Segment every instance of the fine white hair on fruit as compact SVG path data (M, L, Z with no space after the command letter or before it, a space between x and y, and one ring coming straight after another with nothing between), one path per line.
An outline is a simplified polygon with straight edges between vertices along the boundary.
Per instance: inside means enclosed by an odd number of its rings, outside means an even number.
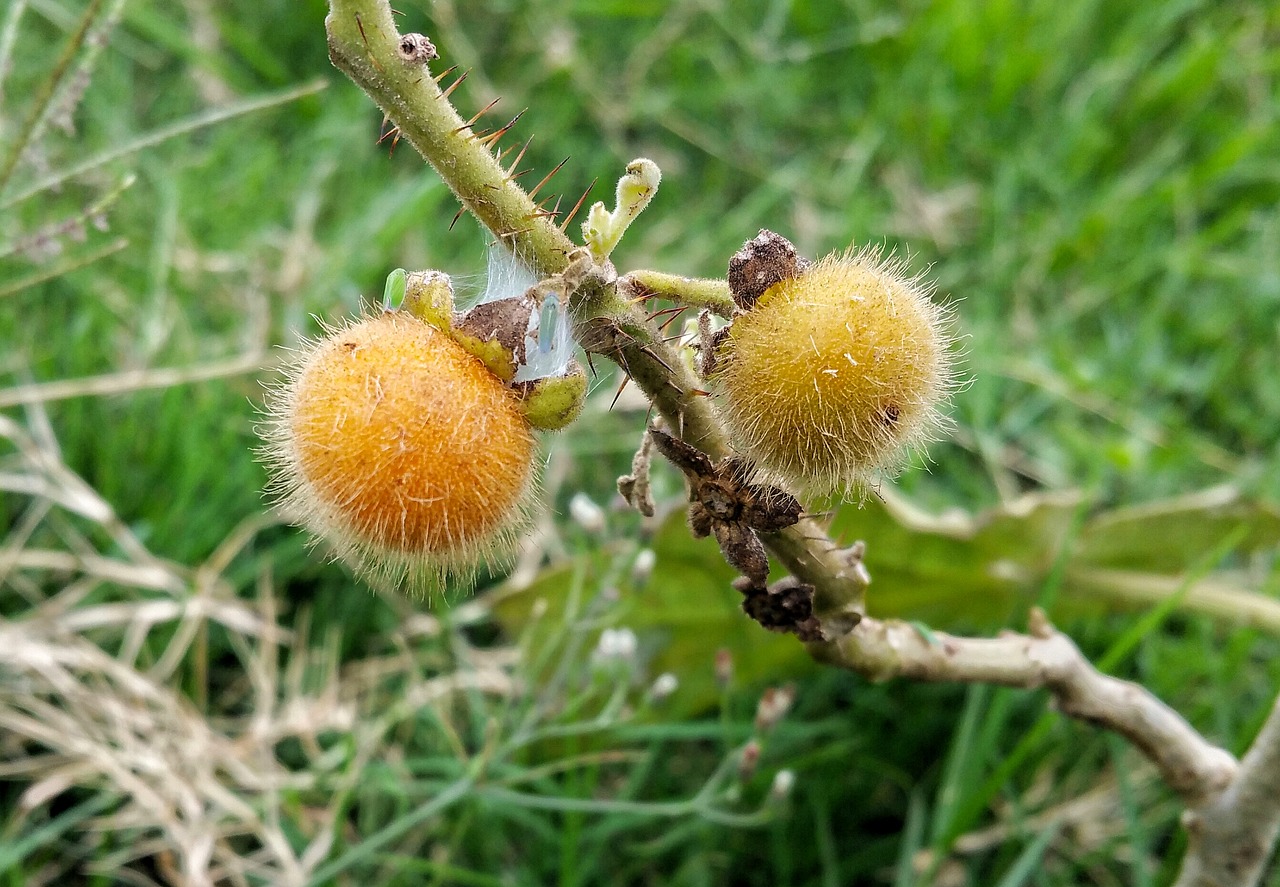
M538 496L534 435L509 392L459 345L433 326L403 312L386 312L325 325L323 335L297 349L280 384L268 387L260 430L265 446L260 452L271 476L266 492L284 516L329 543L335 555L378 587L400 587L423 592L443 587L447 578L468 582L480 564L497 567L511 562L519 535L529 526ZM423 378L440 397L420 399Z
M862 495L875 478L891 474L949 426L942 412L958 385L951 308L933 300L933 285L908 271L906 262L873 246L830 255L768 288L750 309L734 320L713 374L721 407L739 453L753 461L757 480L792 487L807 495Z

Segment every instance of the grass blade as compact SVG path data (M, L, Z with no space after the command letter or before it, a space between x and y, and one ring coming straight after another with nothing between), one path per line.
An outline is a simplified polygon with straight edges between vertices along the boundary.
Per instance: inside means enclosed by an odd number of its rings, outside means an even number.
M325 81L317 80L293 88L268 94L188 117L94 156L77 165L49 174L23 190L4 199L0 204L0 209L6 209L40 193L121 158L126 157L179 136L257 111L275 107L318 92L326 86Z

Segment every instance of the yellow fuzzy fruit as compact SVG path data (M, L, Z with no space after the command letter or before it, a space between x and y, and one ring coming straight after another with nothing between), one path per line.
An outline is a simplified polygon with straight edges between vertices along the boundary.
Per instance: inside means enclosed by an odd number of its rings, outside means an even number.
M526 523L533 486L535 440L516 396L449 335L403 311L363 318L333 332L303 352L285 384L270 396L267 460L273 471L273 488L287 516L334 544L337 554L362 572L393 583L469 573L479 561L501 559L510 552L517 532Z
M931 438L943 422L939 410L954 386L947 311L929 299L929 289L905 275L901 261L883 259L875 248L827 257L768 288L750 309L736 316L717 358L714 379L736 449L753 462L759 475L813 495L858 491L879 473L898 468L910 452Z

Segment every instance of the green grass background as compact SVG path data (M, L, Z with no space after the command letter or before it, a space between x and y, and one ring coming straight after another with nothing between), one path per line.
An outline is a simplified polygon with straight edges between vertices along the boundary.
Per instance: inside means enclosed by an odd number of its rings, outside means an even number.
M724 2L401 2L403 28L430 33L447 64L472 71L454 97L465 117L501 94L493 126L528 106L509 143L535 135L524 160L532 182L569 155L553 184L569 206L593 179L598 200L631 157L652 156L665 172L660 194L614 255L620 266L718 277L731 253L762 226L787 234L810 256L869 242L899 250L955 305L968 383L953 405L957 432L896 483L921 507L983 509L1038 490L1085 489L1094 508L1140 503L1228 482L1259 502L1280 501L1280 15L1271 4L1235 2ZM1042 696L977 688L871 685L853 675L811 669L800 674L797 708L768 739L759 773L716 802L751 820L722 822L698 806L612 810L602 798L663 804L692 796L733 746L749 737L760 675L739 678L710 709L654 707L571 740L533 739L501 758L542 802L515 801L483 783L431 817L420 811L460 770L458 747L428 714L411 714L394 732L398 758L368 762L335 814L343 818L322 883L590 884L1161 884L1170 881L1180 843L1176 804L1118 741L1043 713ZM0 289L125 237L128 246L100 260L0 297L0 388L154 367L199 367L293 343L377 295L390 268L438 267L480 287L485 240L441 184L408 147L377 146L380 114L327 61L320 2L132 0L95 67L69 133L42 135L0 195L0 244L22 246L0 259ZM208 381L6 410L20 423L48 423L66 461L160 558L195 566L263 508L254 423L266 369ZM488 730L518 737L524 711L558 724L586 724L611 697L589 678L588 651L625 579L639 529L633 516L613 513L604 540L559 519L543 543L581 608L544 642L545 662L519 666L532 685L565 671L554 692L505 707L473 697L452 704L457 743L477 755ZM1244 749L1280 682L1274 637L1219 620L1174 616L1149 633L1115 670L1141 681L1233 752ZM248 600L266 575L282 624L306 630L287 658L332 645L337 663L355 663L393 650L410 606L374 596L288 527L262 529L226 569L227 581ZM604 371L585 420L547 443L548 485L557 516L577 490L607 503L643 426L642 412L605 410L619 381ZM0 156L10 148L84 3L37 0L23 10L4 87ZM50 170L65 169L184 118L319 79L324 89L132 152L27 200L13 200ZM232 699L242 666L234 643L213 630L173 680L213 722L245 713ZM498 648L517 639L484 616L408 644L422 674L461 668L456 646ZM14 843L95 793L83 785L46 809L17 808L30 773L0 785L1 838ZM93 859L107 847L57 833L10 859L0 883L21 884L58 858ZM754 648L760 629L733 617L680 664L691 682L709 676L716 647ZM30 234L72 216L134 174L99 228L33 245ZM3 617L17 620L68 580L51 572L0 587ZM1098 612L1066 625L1091 655L1105 653L1133 616ZM1050 828L1032 815L1101 788L1118 800L1091 819ZM1274 547L1226 559L1251 588L1275 591ZM300 848L312 827L306 811L339 791L323 784L293 797L282 813ZM761 802L779 768L796 773L787 803ZM32 503L10 489L0 510L12 533ZM539 766L607 751L620 759L539 774ZM1008 837L954 853L957 837L995 826ZM102 584L89 600L137 600L145 592ZM43 523L24 544L60 545L57 525ZM947 624L966 624L965 596L944 604ZM369 705L394 708L394 680ZM306 755L278 749L286 766L306 767ZM105 872L66 883L126 883ZM157 656L169 635L159 628L146 646ZM935 866L910 864L921 849L934 850ZM670 637L643 638L655 657Z

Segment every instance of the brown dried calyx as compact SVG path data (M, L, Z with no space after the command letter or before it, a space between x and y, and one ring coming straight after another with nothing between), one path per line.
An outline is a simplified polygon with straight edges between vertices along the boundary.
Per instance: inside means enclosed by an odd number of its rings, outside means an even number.
M400 37L397 47L398 54L403 61L410 64L424 64L439 57L436 48L429 38L419 33L409 33Z
M794 245L784 237L766 229L761 229L756 237L744 243L743 247L731 257L728 267L727 279L732 297L738 309L745 311L750 310L765 291L782 281L796 277L812 263L800 256Z
M618 477L617 488L620 495L644 517L653 517L656 510L652 495L649 479L653 438L646 432L643 436L633 460L631 473Z
M699 538L714 535L728 563L743 573L752 587L764 588L768 574L768 557L757 533L780 531L798 522L803 512L800 502L792 495L780 489L747 481L749 470L740 460L731 457L714 464L708 455L689 444L654 428L648 432L661 453L685 474L690 490L689 524L694 535Z
M753 584L744 578L735 581L734 587L745 595L742 606L744 612L763 627L772 631L793 633L803 642L815 642L827 639L813 610L814 586L789 576L766 588Z

